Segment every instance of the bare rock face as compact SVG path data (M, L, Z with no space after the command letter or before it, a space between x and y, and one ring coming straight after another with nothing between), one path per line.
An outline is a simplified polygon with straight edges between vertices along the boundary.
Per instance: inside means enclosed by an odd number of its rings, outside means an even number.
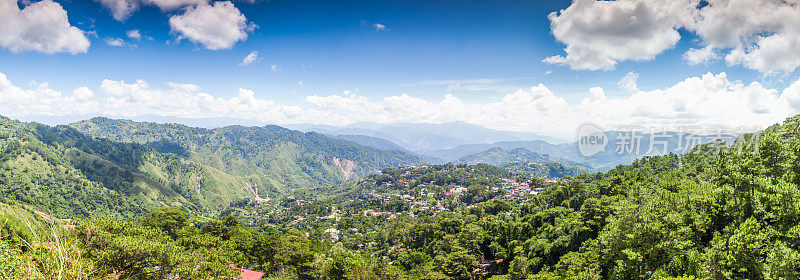
M341 159L337 157L333 157L333 162L334 166L336 166L344 178L345 180L349 180L354 175L354 171L357 166L357 165L354 161L346 159Z

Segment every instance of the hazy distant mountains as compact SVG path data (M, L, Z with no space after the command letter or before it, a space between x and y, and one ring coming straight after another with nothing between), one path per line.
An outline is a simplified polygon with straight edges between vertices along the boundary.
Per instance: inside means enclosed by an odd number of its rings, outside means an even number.
M185 118L166 116L143 115L127 118L131 120L141 122L151 122L167 124L179 124L192 127L206 128L210 129L236 125L243 126L264 126L268 124L264 122L244 119L219 117L215 118ZM19 120L29 122L35 122L52 126L61 125L65 125L89 119L98 116L90 115L78 115L74 116L27 116L19 118Z
M393 142L380 138L362 135L347 135L341 134L339 135L328 135L334 138L355 142L363 146L370 147L378 149L392 151L392 150L412 153L404 148L398 145Z
M533 133L502 131L490 129L481 126L464 123L450 123L438 124L416 123L383 124L371 123L357 123L345 126L337 126L306 124L287 125L287 127L303 131L313 131L330 135L361 135L380 138L390 141L408 150L419 152L454 148L461 145L492 143L502 141L515 141L542 140L552 143L566 143L563 139Z
M661 155L670 153L683 154L689 152L695 145L707 143L720 139L730 144L735 140L736 134L718 134L706 135L672 132L649 134L651 133L610 131L605 133L607 137L607 143L603 152L590 157L580 155L577 142L557 144L552 144L541 140L525 141L503 141L494 143L462 145L453 148L421 152L429 158L436 158L444 162L457 162L486 163L500 165L499 158L506 158L506 163L515 162L511 159L520 158L522 154L535 160L536 156L520 152L519 148L540 155L548 161L562 163L568 165L578 165L598 170L604 170L620 164L628 164L639 158L646 156Z
M501 166L511 163L538 162L552 162L562 164L568 167L577 166L594 170L606 170L620 164L627 164L644 156L661 155L671 153L682 154L691 150L694 146L720 138L731 144L736 135L727 134L717 135L706 135L672 132L662 132L650 133L626 131L609 131L605 133L607 142L605 148L601 153L588 157L580 154L578 143L532 133L511 132L494 130L475 125L460 123L433 124L415 123L391 124L357 123L346 126L306 125L290 125L289 127L303 131L314 131L334 137L353 141L362 145L380 149L412 151L431 163L485 163Z

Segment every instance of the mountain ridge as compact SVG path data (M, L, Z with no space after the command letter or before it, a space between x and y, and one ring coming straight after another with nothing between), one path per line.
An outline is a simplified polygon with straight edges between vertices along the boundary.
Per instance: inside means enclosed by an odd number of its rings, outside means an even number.
M71 124L70 126L95 137L103 137L119 141L132 142L152 147L170 146L179 150L184 150L192 160L238 176L265 176L272 179L280 188L304 187L340 183L349 178L349 175L337 171L333 158L346 159L355 162L353 174L360 177L385 167L425 163L422 159L415 155L406 152L381 150L360 145L355 142L333 138L314 132L302 132L275 125L267 125L262 127L230 126L212 129L196 128L178 124L163 124L112 119L99 117Z

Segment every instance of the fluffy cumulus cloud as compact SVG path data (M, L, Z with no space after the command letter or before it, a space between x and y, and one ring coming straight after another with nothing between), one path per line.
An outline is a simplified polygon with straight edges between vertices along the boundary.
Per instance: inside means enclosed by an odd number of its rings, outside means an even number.
M179 34L179 38L185 38L191 41L202 45L206 48L211 50L230 49L236 42L246 40L249 32L251 32L257 27L253 22L248 22L245 16L229 1L219 1L210 5L206 4L195 7L190 7L182 14L172 16L169 21L170 26L173 32Z
M575 0L567 9L552 13L549 17L553 34L557 40L565 44L565 55L557 55L546 58L545 63L563 64L575 69L587 70L612 69L621 61L651 60L657 55L675 46L681 38L677 30L684 29L698 36L698 47L689 49L682 58L690 64L708 63L723 55L728 65L738 65L765 73L792 72L800 66L800 4L795 0L712 0L679 0L671 1L649 0L623 0L613 1Z
M633 126L674 128L688 126L766 127L800 111L800 79L784 89L773 89L756 82L747 83L729 80L725 73L715 74L709 73L698 77L691 77L666 88L647 91L637 89L624 97L608 97L600 86L589 88L583 99L578 102L569 102L542 84L518 90L490 103L468 102L448 93L438 100L428 100L404 94L377 99L372 99L352 91L345 91L339 94L306 96L302 105L285 105L263 97L248 89L241 89L229 98L217 97L205 92L198 85L173 83L156 87L144 81L103 80L95 92L85 87L76 88L69 96L50 88L46 83L33 83L27 90L17 86L0 73L0 114L18 117L33 115L105 115L115 117L154 115L190 118L223 117L247 119L279 124L296 123L313 123L339 125L363 121L372 121L384 123L407 122L429 122L436 123L460 121L506 130L539 132L569 138L573 136L578 126L585 122L590 121L612 128ZM626 84L635 89L635 74L629 74Z
M650 60L659 54L675 45L681 37L676 29L681 26L686 14L694 8L692 1L685 0L663 1L626 0L614 1L576 0L567 8L549 15L552 32L556 39L566 45L566 56L558 55L546 58L545 62L555 64L565 64L574 69L588 70L611 69L621 60Z
M65 96L60 92L50 88L47 83L31 83L30 89L23 89L15 85L9 80L5 74L0 73L0 109L4 114L21 116L28 115L82 115L89 114L99 111L98 102L93 98L94 96L91 90L85 87L81 87L74 90L72 96Z
M699 20L691 27L702 39L709 48L727 50L725 59L728 64L739 65L763 72L788 72L793 71L800 66L800 2L793 0L730 0L724 1L716 0L699 10Z
M152 5L157 7L163 11L170 11L185 7L203 4L207 4L209 0L95 0L111 12L115 20L124 21L127 19L143 5Z
M40 1L27 4L24 8L20 9L16 0L0 0L0 46L14 53L33 51L48 53L68 52L74 54L87 52L90 44L83 31L76 27L70 25L67 13L60 4L49 0Z
M167 89L153 89L147 82L139 80L133 83L127 83L123 81L104 80L100 85L100 89L103 95L102 106L98 114L122 116L155 115L198 118L224 116L238 118L260 120L267 120L271 122L284 123L294 119L303 119L307 111L299 107L282 105L270 100L257 98L252 90L240 89L234 97L227 99L215 97L202 91L198 86L191 84L183 84L169 83Z

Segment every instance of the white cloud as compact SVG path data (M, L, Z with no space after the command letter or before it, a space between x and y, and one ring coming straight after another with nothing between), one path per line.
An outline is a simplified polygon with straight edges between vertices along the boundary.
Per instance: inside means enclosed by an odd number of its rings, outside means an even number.
M707 45L716 49L730 50L726 56L726 63L739 65L765 73L780 72L791 72L800 66L800 15L800 4L796 1L754 0L714 0L699 11L700 20L691 27L702 39Z
M229 1L222 1L218 2L214 2L213 5L201 5L194 8L188 8L184 14L172 16L169 21L171 29L180 35L180 38L186 38L193 42L201 44L206 48L211 50L230 49L236 42L246 40L248 36L248 32L252 32L257 26L253 22L248 22L245 16Z
M658 54L674 46L680 38L679 33L674 29L682 25L684 11L693 9L691 1L685 0L666 1L644 0L599 1L591 0L576 0L567 8L549 15L552 32L557 40L567 45L565 49L566 56L557 55L546 58L544 62L552 64L568 64L572 69L589 70L612 70L619 61L630 60L651 60Z
M6 48L13 53L18 53L28 51L34 51L52 54L53 53L66 52L74 54L87 52L90 45L89 41L82 30L69 24L67 13L59 3L47 0L31 3L20 9L16 0L0 0L0 47Z
M208 0L94 0L98 2L112 13L113 18L119 21L124 21L126 20L143 5L153 5L158 7L163 11L169 11L190 6L200 5L208 3Z
M139 9L139 0L94 0L98 2L112 13L113 18L119 21L123 21L129 18L135 11Z
M298 107L282 105L270 100L256 98L254 91L241 88L234 97L227 99L215 97L202 91L198 86L190 84L180 84L170 83L168 89L154 89L146 82L139 80L134 83L127 83L123 81L104 80L100 86L101 91L105 96L102 102L103 106L99 114L115 116L159 115L166 116L185 117L190 116L194 118L221 116L262 120L269 120L280 123L292 119L304 117L302 113L306 111Z
M124 47L135 48L138 46L137 45L130 43L126 42L124 39L120 38L105 38L104 41L107 45L115 47Z
M124 46L125 43L123 39L119 38L107 38L103 41L105 41L107 45L119 47Z
M569 7L559 12L550 14L551 28L556 39L566 45L565 55L556 55L543 59L545 63L567 65L571 68L585 70L613 69L618 62L631 60L636 61L649 60L675 46L681 38L677 30L682 28L697 35L701 48L692 48L683 55L683 59L691 65L706 63L717 59L720 53L725 56L725 61L731 65L738 65L764 73L791 72L800 66L800 4L795 0L786 1L774 0L708 0L706 5L700 5L700 0L679 0L671 1L649 0L624 0L612 1L574 0Z
M618 82L619 87L621 88L631 92L637 92L639 91L638 87L637 82L639 75L639 74L632 71L628 73Z
M127 37L131 39L137 40L141 40L142 36L139 30L138 29L134 29L132 30L128 30L126 33Z
M97 112L98 108L98 101L92 100L93 94L88 88L82 87L75 89L72 96L65 96L60 92L50 88L47 83L37 83L33 82L30 89L23 89L12 84L5 74L0 73L0 111L4 114L19 116L32 115L83 115Z
M119 47L124 46L125 43L123 39L119 38L107 38L103 40L108 44L106 45Z
M96 93L87 88L76 88L70 96L65 96L43 84L33 83L30 89L23 89L13 85L4 75L0 74L0 113L16 117L31 115L103 115L121 117L154 115L190 118L225 117L248 119L278 124L297 123L313 123L339 125L363 121L385 123L408 122L429 122L436 123L460 121L498 129L521 131L532 131L570 138L581 123L592 121L611 129L629 126L656 126L660 127L699 126L763 127L776 123L800 111L800 79L783 90L768 88L757 82L746 83L728 80L726 73L714 74L709 73L698 77L690 77L674 85L661 89L646 91L639 90L625 97L607 97L602 87L591 87L580 102L569 102L541 84L505 95L498 101L485 103L467 102L452 94L446 94L439 100L428 100L404 94L372 99L353 91L345 91L339 94L307 96L300 106L285 105L263 97L250 90L241 89L229 98L215 97L194 84L169 83L163 88L157 88L140 79L132 83L103 79Z
M189 6L194 6L206 4L210 1L206 0L142 0L146 4L150 4L154 5L158 7L163 11L170 11Z
M375 23L374 25L373 23L373 27L377 30L375 31L382 31L386 30L387 27L383 24L379 23Z
M683 54L682 58L690 65L705 64L717 59L719 57L712 47L704 47L699 49L691 48Z
M259 55L257 51L252 51L245 57L244 57L242 61L239 65L241 66L245 66L250 65L258 61L259 59Z

